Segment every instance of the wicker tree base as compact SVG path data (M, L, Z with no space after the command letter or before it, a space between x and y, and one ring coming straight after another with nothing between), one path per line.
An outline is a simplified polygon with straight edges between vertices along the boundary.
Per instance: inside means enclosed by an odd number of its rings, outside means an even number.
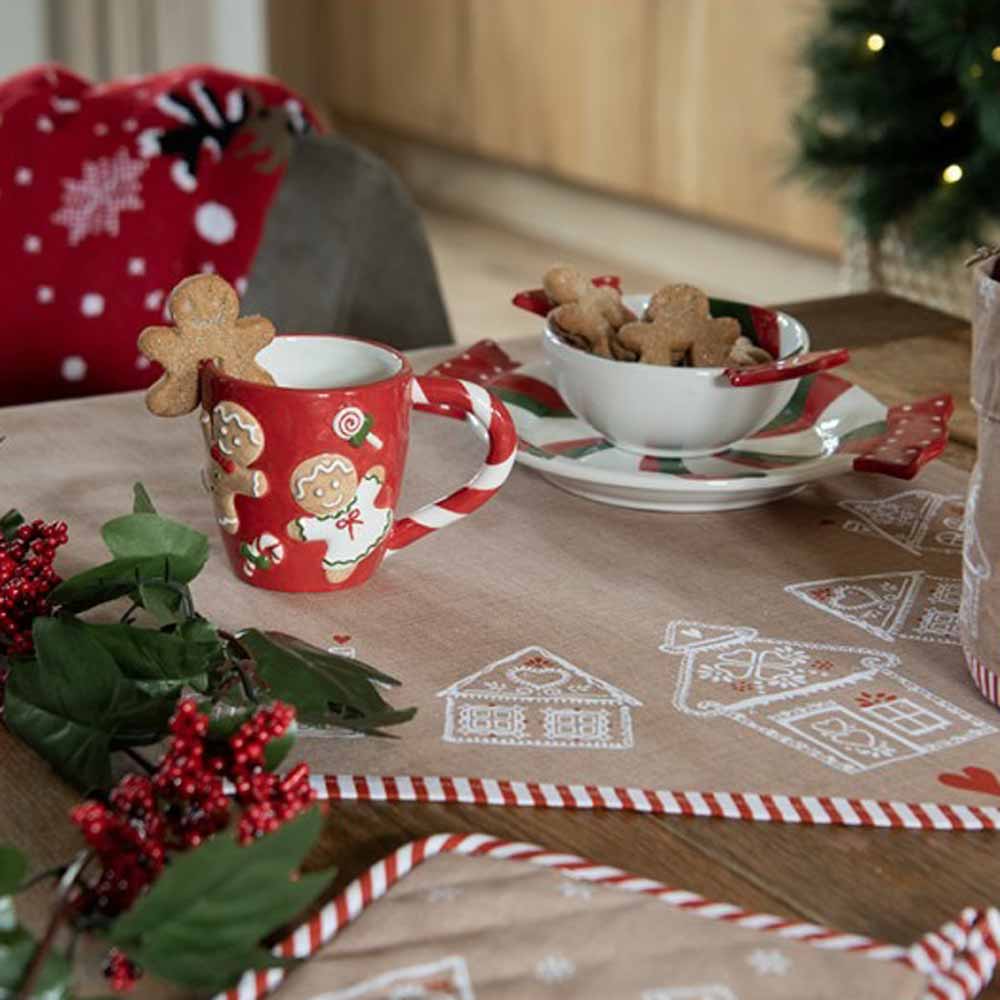
M868 239L858 230L850 230L846 238L843 265L843 280L848 291L882 290L967 319L971 318L972 302L970 273L964 262L976 248L971 244L943 260L925 261L913 253L902 231L896 227L877 241Z

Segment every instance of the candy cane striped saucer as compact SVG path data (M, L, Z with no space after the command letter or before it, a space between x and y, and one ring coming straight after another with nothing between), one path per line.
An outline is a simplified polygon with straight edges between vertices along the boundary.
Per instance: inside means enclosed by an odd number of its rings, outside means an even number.
M809 483L852 470L878 472L907 479L944 450L953 403L947 395L889 408L864 390L839 376L826 371L802 379L789 405L762 431L722 452L704 458L670 459L638 456L613 446L588 424L572 415L555 389L545 362L536 362L500 376L489 387L507 404L520 437L517 461L541 473L549 481L568 492L611 505L659 511L698 512L754 507L793 494Z

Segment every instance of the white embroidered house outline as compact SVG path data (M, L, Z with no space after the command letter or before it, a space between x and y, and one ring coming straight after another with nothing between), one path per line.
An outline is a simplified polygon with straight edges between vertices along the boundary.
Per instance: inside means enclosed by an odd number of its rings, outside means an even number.
M668 625L661 651L681 659L673 703L680 712L700 717L728 719L808 755L834 769L853 774L946 749L997 732L996 727L977 718L913 682L898 671L900 657L874 649L761 638L755 628L714 626L677 620Z
M463 957L450 956L439 961L392 970L345 989L319 994L312 1000L418 1000L423 997L439 1000L475 1000L467 965Z
M494 745L602 749L630 749L633 745L631 709L642 705L638 700L541 647L532 645L492 664L437 693L446 700L443 741L457 743L482 743Z
M918 570L816 580L789 585L784 588L787 593L850 624L855 625L889 643L899 638L959 645L959 605L961 597L961 583L956 579L932 576Z
M738 1000L737 995L727 986L720 984L712 984L701 986L656 988L642 991L641 1000Z
M844 530L859 534L880 536L917 556L927 552L958 552L962 546L964 499L961 495L944 495L925 490L914 489L901 492L887 498L848 500L842 501L837 505L859 518L842 523Z

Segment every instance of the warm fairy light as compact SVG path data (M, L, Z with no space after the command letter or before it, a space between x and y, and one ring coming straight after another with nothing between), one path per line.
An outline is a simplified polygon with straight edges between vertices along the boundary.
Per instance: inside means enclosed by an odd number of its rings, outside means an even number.
M942 179L949 184L954 184L961 180L963 176L963 170L961 166L953 163L947 166L942 172Z
M979 79L983 74L983 67L978 63L973 63L969 69L969 75L973 78Z
M940 116L939 121L943 128L950 128L954 126L957 120L957 116L955 112L951 110L945 110Z
M996 45L991 52L991 57L993 61L1000 62L1000 45Z
M868 35L866 42L867 48L872 52L880 52L885 46L885 40L884 36L878 33L873 33Z

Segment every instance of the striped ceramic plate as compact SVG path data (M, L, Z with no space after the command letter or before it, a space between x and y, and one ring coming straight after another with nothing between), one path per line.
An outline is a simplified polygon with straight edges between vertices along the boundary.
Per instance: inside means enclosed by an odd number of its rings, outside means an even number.
M682 459L643 457L614 447L587 424L573 416L553 386L545 362L537 362L498 377L490 387L508 406L519 433L518 461L572 493L614 505L666 511L706 511L756 506L793 493L809 482L852 470L878 472L908 479L944 449L953 402L945 395L889 409L863 389L827 371L802 379L788 406L763 431L710 457Z

